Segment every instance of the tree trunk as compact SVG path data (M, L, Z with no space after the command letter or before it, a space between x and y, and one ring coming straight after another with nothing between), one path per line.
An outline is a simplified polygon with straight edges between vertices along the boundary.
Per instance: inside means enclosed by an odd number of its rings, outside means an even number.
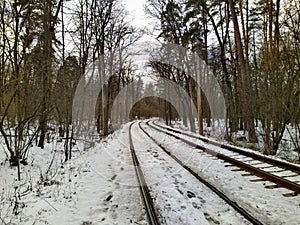
M233 0L229 0L228 2L230 7L230 11L231 11L234 28L235 39L236 43L237 51L238 55L239 69L241 77L242 85L242 98L243 114L245 118L246 126L247 131L248 129L249 135L249 141L252 142L257 142L254 125L254 121L252 109L252 105L250 99L250 83L249 72L247 69L244 52L243 51L243 47L237 17Z
M39 124L40 132L40 136L39 140L38 147L44 148L45 139L47 131L47 123L50 105L50 98L49 100L50 92L50 87L49 82L52 71L52 42L54 34L54 25L51 10L52 6L50 1L46 1L44 4L43 28L43 56L42 54L43 62L43 68L41 76L42 76L42 93L40 119Z
M195 124L195 120L194 116L196 112L193 112L194 107L192 106L194 106L193 95L193 88L192 79L193 78L189 77L187 82L188 82L189 87L190 99L189 103L190 107L189 113L190 127L191 132L196 132ZM202 123L202 120L201 121Z

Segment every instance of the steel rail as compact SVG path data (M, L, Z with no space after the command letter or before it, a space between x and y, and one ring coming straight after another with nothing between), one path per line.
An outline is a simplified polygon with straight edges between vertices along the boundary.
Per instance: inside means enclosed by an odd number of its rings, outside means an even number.
M277 184L279 187L283 187L293 191L295 196L296 195L300 193L300 185L296 183L283 178L260 169L245 163L238 160L212 150L200 145L179 137L171 133L162 130L152 125L151 125L148 120L147 125L148 125L158 131L163 132L168 135L180 140L185 143L197 149L199 149L206 153L216 157L217 158L223 160L244 170L261 178L267 179L267 180Z
M198 174L186 165L183 162L170 152L155 139L141 126L141 121L139 124L140 129L157 145L166 153L171 157L179 164L190 173L198 180L206 186L215 193L238 212L247 220L253 224L256 225L263 225L263 223L254 217L244 209L238 205L235 201L233 201L228 197L221 191L204 179Z
M300 174L300 167L296 165L271 158L264 156L256 154L252 152L245 151L241 149L231 145L219 143L219 142L200 136L198 136L180 131L176 129L169 127L165 127L153 122L153 124L163 129L167 129L169 131L184 135L193 138L198 139L206 143L214 145L230 151L238 153L245 156L250 157L257 160L283 168L294 172Z
M149 224L152 225L160 225L160 222L157 216L152 198L151 197L148 187L146 183L144 175L141 169L140 164L136 155L132 139L131 130L133 123L131 123L129 127L129 140L131 153L136 174L139 185L139 190L140 188L141 195L145 208Z

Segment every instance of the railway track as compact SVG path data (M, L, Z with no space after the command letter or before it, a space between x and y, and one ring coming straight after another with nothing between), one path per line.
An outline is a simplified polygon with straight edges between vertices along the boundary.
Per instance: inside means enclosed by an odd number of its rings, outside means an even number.
M146 183L144 175L141 169L141 167L139 161L135 152L134 146L133 144L131 130L133 123L131 123L129 129L129 140L131 153L136 174L139 185L141 195L145 208L149 224L152 225L160 225L160 221L155 210L154 204L150 194L149 189Z
M215 187L201 177L195 172L186 165L179 159L168 151L159 143L141 126L141 122L138 123L139 127L144 134L151 139L156 146L160 149L164 151L167 155L174 159L177 163L195 178L215 193L236 211L246 220L252 224L259 225L264 224L254 217L241 207L234 201L230 200L227 196ZM150 194L146 184L144 176L136 154L133 144L131 134L131 128L133 124L131 124L130 127L129 137L130 143L130 147L133 160L136 169L136 173L139 181L141 192L142 197L144 202L150 224L159 224L159 220L156 214Z
M240 168L235 170L237 171L242 170L246 171L250 175L259 177L260 178L251 180L255 182L269 181L275 184L273 185L268 185L264 187L269 188L277 188L282 187L292 191L283 195L286 197L298 196L296 195L300 194L300 167L286 162L281 161L261 155L250 152L244 150L230 145L222 144L212 140L193 134L188 133L169 127L162 126L156 123L148 121L147 124L151 127L160 132L162 132L177 139L179 139L183 142L191 146L226 162L231 166L234 166ZM191 140L200 140L205 143L225 149L222 153L218 152L207 147L203 145L197 144L196 141ZM186 140L183 136L188 137ZM294 180L299 178L299 180ZM231 154L234 153L235 155Z

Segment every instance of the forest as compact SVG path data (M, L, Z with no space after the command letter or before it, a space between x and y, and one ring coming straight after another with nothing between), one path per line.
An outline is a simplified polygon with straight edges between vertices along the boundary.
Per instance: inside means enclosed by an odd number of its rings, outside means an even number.
M113 62L119 65L107 69L111 75L99 93L93 122L99 138L104 137L113 131L110 116L114 100L122 88L134 81L139 84L136 92L157 91L150 85L143 85L141 78L135 75L136 67L130 59L128 49L142 38L144 30L140 30L131 25L129 15L122 0L1 0L0 8L0 132L3 149L13 167L25 163L31 147L36 145L43 149L45 142L51 141L53 133L62 137L66 162L72 155L72 142L76 137L75 129L77 125L72 122L72 103L78 83L87 72L90 65L99 61L103 55L112 53L120 58ZM160 0L146 0L145 13L155 21L156 39L162 43L173 43L198 54L211 69L218 80L225 98L227 113L225 123L227 141L234 141L234 135L239 131L244 131L247 142L256 144L261 138L264 144L261 150L264 154L276 155L284 141L289 143L286 147L300 155L300 6L297 0ZM205 127L213 126L213 120L210 116L210 109L204 94L188 74L176 67L150 60L148 65L157 78L169 79L181 86L189 95L197 108L197 118L191 118L190 114L181 120L193 130L205 135ZM135 105L130 114L131 118L163 117L168 123L178 118L176 110L169 102L158 98L145 98Z

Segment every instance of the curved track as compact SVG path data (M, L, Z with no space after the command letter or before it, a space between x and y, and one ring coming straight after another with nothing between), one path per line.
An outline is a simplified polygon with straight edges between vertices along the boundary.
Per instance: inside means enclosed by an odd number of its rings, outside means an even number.
M140 190L142 199L144 204L148 220L150 225L160 225L160 223L154 207L154 205L147 185L145 181L145 178L141 169L140 164L136 155L132 139L131 130L133 123L132 123L129 128L129 140L131 153L136 174L139 185Z
M258 225L262 225L263 223L258 220L251 215L245 210L241 207L235 202L231 200L223 193L215 187L201 177L195 172L186 165L179 159L168 151L159 143L141 126L141 121L139 124L139 128L161 149L171 157L182 167L187 171L199 181L206 186L216 194L235 210L243 217L248 221L253 224ZM137 157L135 153L132 153L135 162L136 159L137 161ZM146 185L145 184L145 181L143 178L142 184ZM140 168L139 164L137 164L139 168ZM131 150L134 151L134 150L135 149ZM132 139L131 142L132 144Z
M283 195L289 197L298 195L300 192L300 183L289 179L290 178L300 176L300 167L295 165L274 159L260 155L250 152L245 151L239 148L232 146L218 143L218 142L199 136L192 134L187 133L173 128L162 126L158 124L154 123L150 124L150 120L146 123L151 127L160 132L162 132L177 139L179 139L183 142L193 147L201 150L206 153L214 156L229 163L234 166L246 171L252 175L253 174L261 178L254 181L270 181L276 184L274 185L267 186L267 188L271 188L284 187L294 192ZM178 136L178 134L197 140L200 140L211 145L220 147L222 149L228 150L228 152L233 152L238 155L233 156L229 154L221 153L198 144L192 141ZM290 175L280 176L279 174L282 172L289 172L290 170ZM272 168L276 172L271 172L264 170L267 168ZM239 156L245 157L246 160L242 160ZM262 167L258 166L262 164L267 164ZM256 161L256 164L250 164L254 161Z

